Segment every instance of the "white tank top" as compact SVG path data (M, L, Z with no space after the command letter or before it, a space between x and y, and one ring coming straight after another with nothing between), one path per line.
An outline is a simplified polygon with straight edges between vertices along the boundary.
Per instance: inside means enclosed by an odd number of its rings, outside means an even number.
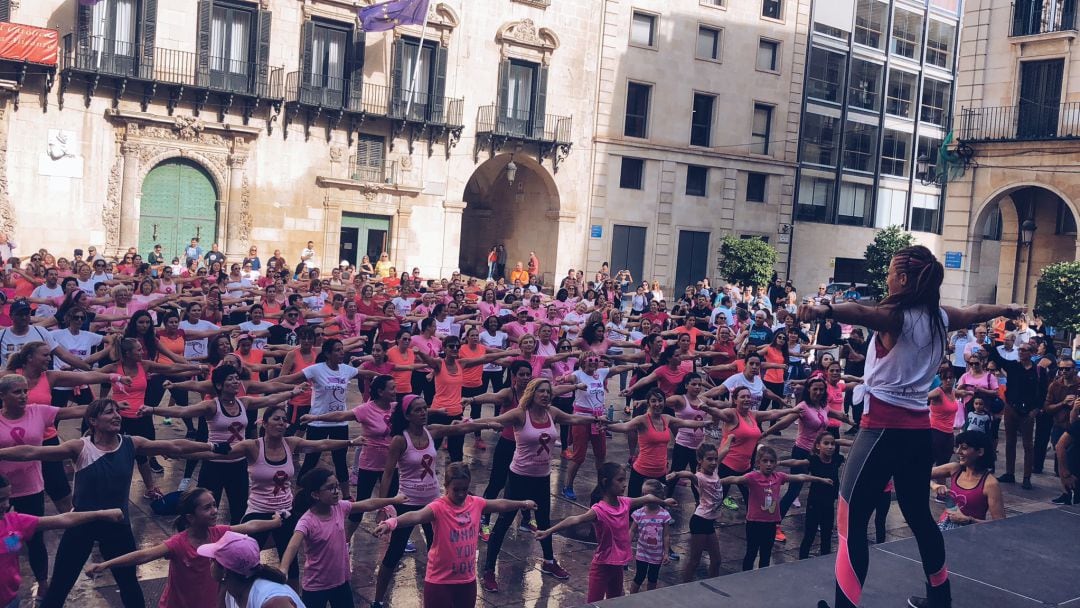
M867 351L864 381L867 393L891 405L912 410L928 410L928 391L944 355L944 334L938 335L933 332L931 321L923 309L909 309L904 311L903 328L891 350L882 356L878 355L878 334L874 335ZM948 332L948 316L944 310L939 309L945 332Z

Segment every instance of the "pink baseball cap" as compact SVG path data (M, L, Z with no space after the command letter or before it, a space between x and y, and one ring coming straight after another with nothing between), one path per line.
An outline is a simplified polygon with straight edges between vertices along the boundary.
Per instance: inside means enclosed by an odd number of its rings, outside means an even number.
M231 531L227 531L217 542L202 545L197 548L198 555L215 560L224 568L244 576L249 576L261 562L258 543L249 536Z

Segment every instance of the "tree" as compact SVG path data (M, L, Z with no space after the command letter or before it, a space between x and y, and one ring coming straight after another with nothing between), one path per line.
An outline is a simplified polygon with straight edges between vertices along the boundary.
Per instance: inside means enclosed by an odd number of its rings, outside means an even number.
M866 248L864 256L866 263L866 273L870 281L870 287L875 296L882 296L888 292L886 280L891 259L895 253L904 248L915 244L915 238L900 226L894 225L878 231L873 240Z
M1061 330L1080 332L1080 262L1060 262L1045 267L1037 285L1036 307L1035 312L1049 325Z
M745 286L755 286L766 285L773 272L773 266L777 257L777 253L775 249L763 240L755 238L743 239L729 235L722 242L720 252L720 259L718 263L718 273L728 281Z

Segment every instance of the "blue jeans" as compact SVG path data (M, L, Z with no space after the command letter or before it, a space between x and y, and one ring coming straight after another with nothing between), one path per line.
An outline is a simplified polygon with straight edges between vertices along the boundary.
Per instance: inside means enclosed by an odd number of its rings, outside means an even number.
M489 262L488 267L488 272L486 280L494 280L495 268L496 265L495 262Z

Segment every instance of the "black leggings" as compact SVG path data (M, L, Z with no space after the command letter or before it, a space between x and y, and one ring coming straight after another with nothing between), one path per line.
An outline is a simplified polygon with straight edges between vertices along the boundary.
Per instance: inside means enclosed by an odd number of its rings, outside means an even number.
M475 397L485 393L483 385L476 387L462 387L462 398L468 398ZM469 414L470 419L479 419L482 415L482 410L483 404L473 402L470 407ZM473 435L480 436L480 431L476 431Z
M917 541L924 571L930 584L930 595L943 605L949 596L948 575L945 563L945 548L942 535L932 515L926 497L932 465L931 435L929 429L893 429L861 428L849 453L840 486L840 500L846 503L839 510L837 523L841 545L835 566L837 583L834 608L855 608L859 603L868 568L869 556L867 529L870 517L880 501L889 478L893 478L898 502L902 512Z
M430 405L432 403L435 391L435 387L434 380L427 377L427 372L413 371L411 378L411 389L412 394L423 396L426 403Z
M300 597L307 608L325 608L328 606L331 608L353 608L355 605L353 598L353 593L350 581L344 583L334 588L316 591L303 590Z
M821 534L821 550L820 555L826 555L831 553L831 539L835 514L835 502L831 500L812 500L808 499L808 503L805 515L803 538L799 550L799 559L805 559L809 557L811 547L819 530Z
M274 541L279 560L281 559L294 532L296 525L301 514L294 510L282 522L281 526L275 529L252 534L249 535L258 543L260 548L264 548L267 540L272 537ZM274 513L248 512L242 518L241 522L272 520ZM299 559L294 559L287 574L289 579L299 579Z
M504 370L497 371L482 371L482 384L480 388L483 389L482 392L499 392L504 386Z
M573 414L573 396L569 397L552 398L552 404L561 411L567 414ZM564 451L570 448L572 441L571 425L560 424L560 441Z
M51 394L52 398L51 403L53 407L66 407L69 403L73 401L78 405L87 405L93 401L94 397L92 390L88 387L83 388L67 389L51 388Z
M672 462L670 472L680 472L688 467L692 473L696 473L697 465L696 450L690 448L676 443L672 452ZM679 481L677 478L670 481L666 481L666 497L672 497ZM699 500L699 494L695 483L690 486L696 502Z
M198 422L197 429L195 433L194 440L200 442L204 442L208 441L208 425L204 417L199 417ZM202 460L188 459L185 464L184 478L192 478L196 468Z
M465 437L461 434L446 437L449 456L449 462L459 462L463 461L463 449ZM429 424L438 424L449 425L455 422L463 419L462 414L451 416L440 410L429 410L428 418ZM441 448L442 436L434 440L434 447L437 452Z
M41 464L45 492L54 503L71 495L71 486L68 480L63 461L43 461ZM42 441L42 446L57 446L61 444L59 436Z
M381 483L382 475L382 471L372 471L361 469L357 470L357 493L355 497L355 501L360 501L365 500L371 497L375 488ZM388 496L393 497L397 495L398 491L398 473L395 471L388 489ZM358 523L362 521L364 513L356 513L349 516L350 521Z
M931 429L931 442L934 466L940 466L949 462L953 456L954 448L954 436L952 432L945 432L934 429Z
M753 570L755 561L757 559L759 568L769 567L771 560L771 554L777 528L777 522L746 521L746 552L744 556L742 567L743 571Z
M790 508L799 495L803 486L803 482L789 482L787 490L780 502L780 506L781 518L785 517ZM810 451L794 445L791 452L791 459L796 460L803 460L808 458ZM803 474L809 471L809 467L792 467L789 474Z
M642 487L645 481L653 478L663 484L667 483L664 475L653 477L643 475L637 471L634 467L630 467L630 471L627 496L631 498L636 498L643 495L643 491Z
M186 380L186 378L180 377L169 377L162 375L152 375L148 383L145 399L145 403L153 408L160 405L164 397L166 391L164 384L167 380L178 381ZM167 389L172 396L173 400L177 406L186 407L190 404L189 395L188 391L173 388ZM182 418L188 433L195 432L195 427L191 418Z
M519 475L510 470L505 495L507 500L533 500L538 505L535 514L538 529L545 530L550 527L550 475L542 477L530 477ZM492 534L489 540L485 563L485 571L494 571L499 553L506 534L516 516L516 512L505 512L499 514ZM550 536L540 541L545 561L554 559L552 540Z
M720 462L717 468L717 475L721 478L729 476L740 476L748 474L751 469L743 471L737 471ZM748 487L744 483L737 486L744 499L744 505L749 509L748 501L749 491ZM724 496L729 496L730 485L723 485L722 492Z
M349 439L349 430L347 426L313 426L309 425L306 434L307 440L316 441L324 439L345 440ZM332 450L331 454L336 476L340 484L344 485L347 491L349 476L348 466L346 461L348 449L343 447L342 449ZM298 474L297 479L301 478L304 474L317 466L321 458L322 452L311 452L306 455L304 461Z
M27 543L29 562L32 572L39 581L47 581L49 564L47 550L43 538L43 532L37 531ZM10 499L10 505L12 510L21 514L32 515L39 517L44 516L45 509L44 492L39 492L34 494Z
M397 566L404 553L405 548L415 526L398 526L391 534L390 540L382 561L382 567L387 568L392 572ZM398 516L423 509L424 505L397 505L395 509ZM429 549L434 539L432 524L421 524Z
M246 459L231 463L217 462L209 460L203 463L200 473L198 485L211 491L214 496L216 503L220 504L221 497L224 491L228 498L230 513L230 525L238 525L247 509L249 490L249 483Z
M128 435L139 436L151 440L157 439L152 416L146 416L138 418L121 418L121 432ZM136 455L136 463L141 464L146 463L149 457L142 455Z
M657 585L661 564L651 564L638 559L636 562L636 571L634 579L635 584L640 585L648 578L650 585Z
M135 551L137 546L128 521L118 523L98 521L65 530L57 549L53 576L42 604L42 608L62 608L74 584L82 574L83 567L90 555L95 543L97 543L102 556L107 560ZM122 603L125 608L145 608L144 596L136 577L136 567L112 567L112 574L119 588Z
M874 510L876 544L885 543L887 530L886 531L887 518L891 507L892 493L889 491L884 491L880 496Z
M495 446L490 471L489 481L483 493L483 499L490 500L497 498L500 492L505 488L509 472L509 466L512 460L516 447L516 441L500 436ZM489 520L489 515L484 517Z

